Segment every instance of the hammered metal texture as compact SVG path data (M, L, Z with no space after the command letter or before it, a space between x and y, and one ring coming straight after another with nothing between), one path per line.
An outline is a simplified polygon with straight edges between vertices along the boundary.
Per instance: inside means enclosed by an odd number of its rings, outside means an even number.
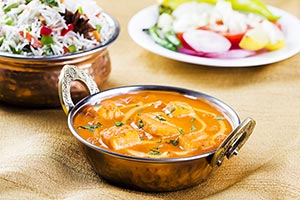
M114 185L136 190L150 192L158 192L175 191L188 188L196 185L206 180L214 169L210 164L210 156L192 160L173 163L171 162L147 162L125 159L111 156L111 155L104 154L93 149L83 146L90 161L98 175Z
M82 69L90 75L91 75L99 88L101 87L103 83L107 80L111 71L111 64L109 54L106 48L88 55L79 56L74 58L56 61L55 60L41 61L26 59L14 59L6 57L0 57L0 101L10 104L29 107L56 107L60 106L60 103L58 95L58 77L63 66L66 65L75 65ZM73 82L71 88L72 96L75 102L89 95L89 94L84 85L78 82Z

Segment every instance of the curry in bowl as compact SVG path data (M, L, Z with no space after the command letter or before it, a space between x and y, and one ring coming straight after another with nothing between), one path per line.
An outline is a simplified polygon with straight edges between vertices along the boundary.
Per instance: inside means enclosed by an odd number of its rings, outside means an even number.
M204 99L184 95L174 92L146 90L141 90L104 99L96 104L85 107L83 111L77 114L74 119L74 126L81 137L85 139L92 144L107 150L126 155L147 158L173 158L184 157L202 154L216 150L227 136L232 130L232 126L224 114Z
M228 159L237 154L251 134L255 126L255 120L248 118L241 122L236 112L226 104L216 98L200 92L176 87L151 85L127 86L100 91L91 77L81 69L75 66L65 65L62 70L59 79L59 95L62 108L68 116L68 125L71 132L81 143L92 166L100 177L115 185L127 188L149 192L172 191L183 189L196 185L206 180L213 171L222 164L225 157ZM83 99L74 106L70 90L72 81L79 81L85 84L91 95Z

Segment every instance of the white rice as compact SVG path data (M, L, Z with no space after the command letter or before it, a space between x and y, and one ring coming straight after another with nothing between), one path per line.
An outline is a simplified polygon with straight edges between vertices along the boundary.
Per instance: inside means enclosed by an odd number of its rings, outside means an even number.
M92 0L63 0L65 1L56 0L59 6L50 6L44 3L44 0L32 0L28 3L24 0L2 0L0 3L0 52L18 53L23 55L44 56L49 54L45 53L51 49L53 55L59 55L64 54L65 49L75 45L77 51L87 50L95 47L108 40L107 32L111 31L105 18L100 13L104 11L97 5L96 1ZM101 41L97 41L92 33L90 39L85 38L82 34L69 31L66 35L62 36L61 35L62 30L68 27L63 17L60 13L64 13L66 9L74 13L81 7L84 14L89 20L89 22L95 29L99 24L102 28L100 33L101 37ZM45 20L46 26L52 30L51 36L53 40L53 44L44 45L40 48L32 47L32 39L31 41L25 38L25 31L40 41L42 36L40 32L41 28L43 25L38 16L42 16ZM7 11L4 9L14 4L18 5ZM25 47L29 47L31 52L23 51ZM24 31L22 36L19 31ZM8 23L10 21L13 23Z

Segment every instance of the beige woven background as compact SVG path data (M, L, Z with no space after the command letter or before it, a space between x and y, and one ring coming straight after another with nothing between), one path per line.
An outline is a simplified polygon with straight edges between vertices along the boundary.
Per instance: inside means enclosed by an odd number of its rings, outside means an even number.
M235 109L243 120L247 115L257 120L257 126L252 136L238 156L226 161L207 181L200 185L186 190L169 193L145 193L123 189L109 184L97 176L91 167L78 143L68 130L65 116L61 109L49 109L45 110L25 109L0 104L0 199L173 199L177 200L223 199L300 199L300 76L300 54L279 63L263 66L247 68L215 68L178 62L151 53L141 48L132 41L127 32L127 25L131 17L139 10L155 3L155 0L102 0L98 3L108 12L116 16L121 26L121 34L117 41L110 48L113 69L109 80L101 89L105 89L124 85L143 84L160 84L184 87L204 92L223 100ZM298 16L300 15L300 0L265 0L271 5L278 7Z

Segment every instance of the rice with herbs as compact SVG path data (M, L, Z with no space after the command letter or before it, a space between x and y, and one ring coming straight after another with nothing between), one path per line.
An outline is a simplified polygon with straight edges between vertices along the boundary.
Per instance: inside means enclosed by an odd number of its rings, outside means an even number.
M99 7L95 1L91 0L9 0L0 2L0 52L7 52L17 54L32 56L44 56L59 55L92 49L109 40L105 35L109 32L110 28L105 18L100 14L104 11Z

